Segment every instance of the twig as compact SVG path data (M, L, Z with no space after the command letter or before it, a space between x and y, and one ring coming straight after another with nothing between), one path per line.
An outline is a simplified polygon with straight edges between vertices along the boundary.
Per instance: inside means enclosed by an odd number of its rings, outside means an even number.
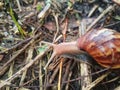
M92 17L91 16L98 7L98 5L94 5L94 6L90 11L88 15L88 17Z
M75 61L71 64L70 69L70 74L69 72L68 80L69 81L73 73L72 71L74 68L76 64L76 61ZM69 86L70 84L71 83L67 82L67 84L65 88L65 90L69 90ZM63 84L63 83L62 82L62 84Z
M30 62L32 59L33 54L33 50L32 45L28 51L27 50L28 55L26 59L26 63ZM24 81L28 70L26 69L23 73L21 78L19 86L20 85L22 85Z
M38 18L40 19L43 19L48 12L51 6L51 0L46 0L48 1L46 5L42 11L38 14Z
M55 39L54 43L58 41L58 39L59 41L61 37L62 39L62 35L60 35Z
M110 83L114 81L115 81L120 78L120 76L118 76L112 79L107 81L108 82L104 82L101 84L105 84Z
M38 76L30 80L19 86L20 87L22 87L28 84L29 84L35 80L36 80L40 77Z
M103 11L93 23L91 23L91 24L87 29L86 31L90 30L102 17L114 8L114 6L109 6L108 8Z
M56 69L54 71L49 80L49 83L52 83L56 76L59 70L59 65L57 65Z
M60 62L59 73L58 86L58 90L61 90L61 86L62 74L62 68L64 60L64 58L61 58Z
M13 60L13 63L11 63L8 74L8 77L11 77L13 74L14 62ZM6 90L10 90L10 87L8 86L7 85Z
M94 81L88 86L84 89L86 90L90 90L91 89L100 82L107 76L111 73L109 72L106 73L98 78Z
M114 2L119 5L120 5L120 0L111 0Z
M3 4L0 0L0 9L3 7L4 3Z
M85 63L80 63L81 71L80 69L81 76L83 76L87 75L91 72L90 65ZM87 90L85 89L86 87L87 86L91 83L92 79L91 81L91 76L86 77L82 78L81 83L81 90ZM86 22L83 20L80 25L82 27L79 27L80 31L80 36L84 35L86 33L87 23L89 22ZM86 55L86 58L84 59L88 59ZM86 60L88 61L90 60ZM83 59L83 61L84 61L84 60Z
M49 46L45 51L36 56L34 60L32 60L21 69L13 75L7 79L6 78L5 82L9 82L15 79L16 78L23 72L31 66L38 60L40 59L38 58L40 58L49 50ZM4 87L4 86L8 84L6 83L0 83L0 88Z
M91 81L91 76L87 76L89 77L83 77L81 81L81 90L91 90L89 89L84 89L91 83L92 79ZM82 76L88 75L91 71L90 66L85 63L81 63L80 67L81 65L81 71L80 69L81 73L81 77Z
M108 71L110 68L106 68L106 69L101 70L93 73L85 76L81 76L77 78L66 81L63 81L62 84L64 84L76 81L80 80L85 77L87 77L91 75L92 76L102 72ZM1 82L3 86L3 83L5 83L4 86L7 85L12 86L16 87L15 86L14 84L11 85L11 83L3 81L1 81L0 84L0 89L1 87ZM57 83L52 83L54 84L48 84L45 86L34 86L37 87L46 87L47 86L48 87L57 85ZM24 86L24 87L28 87L26 86L25 85L29 83L29 81L27 82L23 85L19 86L20 87ZM34 80L33 78L31 81L30 79L30 82ZM39 77L34 78L37 79ZM73 65L72 65L73 67L75 66ZM32 87L34 87L33 85ZM29 87L30 87L30 86L29 85ZM68 90L68 89L67 88L67 90Z
M55 17L56 27L56 32L54 37L53 42L54 43L59 32L59 27L58 20L58 16L60 15L53 13L54 19Z
M119 86L114 89L115 90L120 90L120 86Z
M40 60L39 65L39 85L42 86L43 86L43 78L42 65L42 60ZM43 90L43 87L40 87L40 90Z
M33 7L36 5L38 0L34 0L33 5Z
M105 68L105 69L92 73L88 75L77 77L79 78L72 79L67 81L63 81L62 84L68 83L80 80L83 78L90 76L92 76L105 71L107 71L111 68ZM45 85L48 87L51 86L54 86L58 84L56 83L52 84ZM44 86L43 85L43 87L44 87Z
M20 0L16 0L18 7L19 11L22 11L19 1Z
M20 54L22 53L20 52L23 52L30 44L34 42L34 38L35 39L40 36L41 33L40 33L34 37L33 38L30 42L25 45L20 51L19 49L19 52L15 54L11 59L10 57L10 60L3 65L0 69L0 73L3 71L6 66L9 66L12 61Z
M69 79L68 76L70 71L70 67L72 62L72 60L70 60L67 65L65 71L65 73L62 79L62 81L64 81L68 79ZM63 85L62 83L61 88L63 90L64 84ZM64 89L67 90L69 89ZM68 84L67 83L67 85L68 85Z
M66 18L64 22L64 29L62 30L63 38L64 43L66 39L66 33L68 29L68 19Z
M5 50L0 52L0 54L8 51L16 48L24 43L28 42L33 38L31 37L25 40L23 40L17 44L9 48L5 49Z

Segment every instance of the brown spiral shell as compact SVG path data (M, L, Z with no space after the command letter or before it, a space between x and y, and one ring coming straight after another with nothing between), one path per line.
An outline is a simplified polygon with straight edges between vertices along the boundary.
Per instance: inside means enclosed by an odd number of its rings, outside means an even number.
M102 29L96 29L89 31L84 35L80 38L78 39L77 43L79 48L84 50L90 54L99 64L105 67L110 67L114 69L119 68L120 68L120 33L117 32L117 31L109 29L104 28Z

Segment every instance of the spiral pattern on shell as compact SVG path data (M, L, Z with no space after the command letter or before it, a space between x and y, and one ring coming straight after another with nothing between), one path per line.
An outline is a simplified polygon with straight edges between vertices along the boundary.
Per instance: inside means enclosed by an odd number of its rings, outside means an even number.
M90 31L89 31L84 35L80 38L78 39L77 44L79 48L84 50L90 54L99 64L105 67L110 67L114 69L119 68L120 68L120 33L117 32L117 31L109 29L104 28L102 29L94 29Z

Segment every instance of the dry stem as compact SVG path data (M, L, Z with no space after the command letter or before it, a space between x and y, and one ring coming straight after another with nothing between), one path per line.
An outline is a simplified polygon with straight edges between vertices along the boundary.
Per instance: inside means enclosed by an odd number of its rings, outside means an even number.
M5 82L9 82L15 79L16 78L22 73L26 70L31 66L40 58L47 52L49 48L48 47L45 51L36 56L34 60L32 60L21 69L17 72L7 79L6 78ZM0 88L1 88L9 83L0 83Z
M102 17L114 8L114 6L109 6L108 8L103 11L93 23L88 27L86 31L90 30Z

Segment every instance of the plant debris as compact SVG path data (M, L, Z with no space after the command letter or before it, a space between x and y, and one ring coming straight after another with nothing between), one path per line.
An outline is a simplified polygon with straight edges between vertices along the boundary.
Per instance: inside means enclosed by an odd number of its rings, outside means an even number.
M64 55L54 57L45 71L44 68L50 58L53 51L51 47L54 44L58 44L62 42L68 42L77 40L77 38L83 35L92 28L107 28L114 29L120 32L120 0L1 0L0 3L0 90L49 90L91 90L118 90L120 87L120 70L111 70L108 68L104 68L100 66L95 62L91 56L85 53L78 55Z

